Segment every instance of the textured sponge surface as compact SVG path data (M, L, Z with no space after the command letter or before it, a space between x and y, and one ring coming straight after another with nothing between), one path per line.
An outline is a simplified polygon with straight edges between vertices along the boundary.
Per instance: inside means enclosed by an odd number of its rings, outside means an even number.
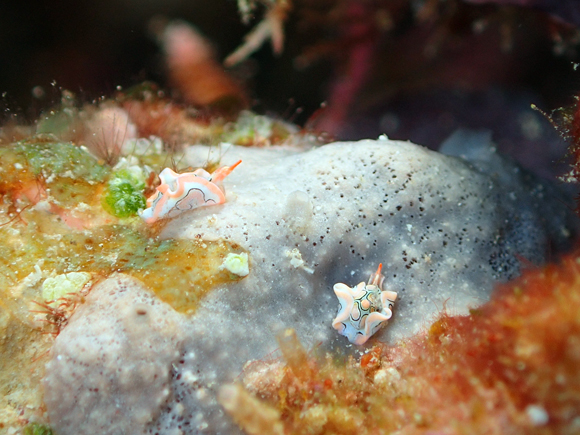
M445 305L452 313L460 313L485 301L495 282L504 281L518 274L521 262L542 263L547 255L549 244L563 246L570 241L575 222L561 194L546 183L536 180L490 150L489 157L493 164L477 166L460 158L443 155L409 143L381 140L332 144L293 155L279 156L277 150L225 147L219 151L226 166L240 158L244 161L225 182L229 200L224 205L181 216L167 225L164 237L225 238L239 243L250 252L251 271L249 276L223 293L215 292L212 304L227 304L227 309L215 309L217 316L225 322L238 312L261 324L262 331L269 331L277 319L285 325L304 329L312 344L326 340L333 331L327 327L338 305L332 289L333 283L342 282L351 285L367 280L381 262L384 266L385 287L399 294L392 323L379 335L379 339L392 341L415 333ZM189 164L207 157L209 150L203 146L190 149Z
M46 402L52 424L60 435L91 433L238 433L234 425L225 417L215 398L220 385L235 380L248 360L263 358L277 348L275 333L283 328L294 327L307 348L322 343L323 349L355 350L331 325L339 304L331 287L339 281L352 286L366 280L382 262L386 289L399 293L390 322L371 339L392 342L426 329L444 307L452 314L459 314L486 301L495 283L518 275L522 261L537 263L544 261L550 244L564 247L573 234L576 223L558 191L489 152L491 164L474 164L457 157L446 156L409 143L382 140L332 144L306 151L226 146L210 149L200 146L188 148L186 159L190 166L200 166L214 151L226 166L242 158L243 162L225 181L227 203L180 215L166 225L161 237L215 239L228 239L241 245L249 254L249 275L237 282L219 286L206 298L193 316L180 315L159 301L140 284L119 274L96 287L57 339L46 371Z
M51 424L58 434L76 433L131 434L145 433L145 427L159 416L161 409L171 394L171 363L179 358L178 346L182 332L178 326L179 316L170 306L161 302L139 282L127 276L117 275L95 286L84 304L76 311L67 327L61 333L52 349L52 357L46 368L46 376L44 380L46 406L51 417Z

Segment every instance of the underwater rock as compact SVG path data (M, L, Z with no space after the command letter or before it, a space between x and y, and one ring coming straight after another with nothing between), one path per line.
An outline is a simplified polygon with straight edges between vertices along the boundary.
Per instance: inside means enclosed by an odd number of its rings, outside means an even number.
M124 312L135 306L122 279L104 281L109 291L95 289L56 341L46 377L47 405L51 422L60 435L84 433L86 426L102 431L102 426L87 425L92 415L105 415L117 424L135 424L130 432L188 433L239 433L217 402L218 387L239 377L246 361L262 358L277 348L276 333L285 328L294 328L308 348L320 343L323 349L354 351L358 350L331 327L339 305L331 287L338 282L363 282L383 262L384 288L399 294L390 323L369 340L393 342L428 328L442 310L459 315L487 301L495 283L519 275L521 262L543 263L551 246L566 247L578 223L561 195L546 183L534 179L513 164L478 166L456 157L446 156L409 143L385 140L337 143L305 151L279 148L190 147L185 158L193 167L213 156L221 156L220 165L230 165L242 158L244 163L225 180L226 204L185 213L168 222L161 235L165 238L224 239L240 244L249 254L249 275L238 282L218 285L191 316L178 315L150 296L138 296L156 319L166 319L147 326L148 338L135 336ZM140 378L129 385L121 382L120 371L144 362L154 365L160 377L156 380ZM124 407L125 423L114 416L114 397L120 394L140 420ZM92 339L91 354L82 353ZM105 433L122 433L109 429Z
M144 433L148 423L156 420L167 401L171 401L171 383L172 365L179 357L178 345L183 331L178 327L180 316L168 305L160 301L138 281L125 275L116 275L95 286L82 306L71 317L68 327L61 332L51 351L51 360L46 366L46 376L44 380L44 400L51 419L51 426L57 434L128 433Z

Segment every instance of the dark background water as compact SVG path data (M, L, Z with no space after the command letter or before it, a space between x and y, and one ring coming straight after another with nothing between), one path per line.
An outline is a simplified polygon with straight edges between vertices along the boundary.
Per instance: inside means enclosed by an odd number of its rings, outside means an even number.
M233 69L231 73L246 84L258 112L274 114L304 124L326 100L329 108L319 116L318 125L340 139L356 139L386 133L392 138L410 140L434 148L459 127L491 129L500 149L545 176L563 171L556 161L564 154L565 145L543 117L529 108L532 102L546 111L574 103L573 97L580 89L580 73L572 68L578 57L575 3L540 1L528 7L468 4L459 0L439 2L437 13L418 12L419 1L397 0L297 0L286 26L286 47L281 57L274 56L268 42L246 62ZM112 0L90 1L55 0L15 1L4 2L0 19L0 89L5 118L12 116L31 120L59 101L61 88L73 91L82 102L112 95L118 86L127 87L148 79L167 87L162 51L149 30L152 18L181 19L194 25L213 42L219 60L234 50L257 20L246 26L241 23L235 1L229 0ZM337 83L351 84L352 96L337 91ZM541 12L542 8L556 13L555 19ZM371 54L356 60L365 49ZM264 9L257 9L258 19Z

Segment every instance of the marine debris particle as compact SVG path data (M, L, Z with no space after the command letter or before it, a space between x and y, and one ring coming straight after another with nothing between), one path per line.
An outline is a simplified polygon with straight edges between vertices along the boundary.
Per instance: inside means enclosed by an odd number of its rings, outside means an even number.
M580 408L580 373L577 368L580 360L580 256L566 257L561 264L526 272L514 282L502 285L489 302L466 316L450 316L444 312L427 332L394 346L376 346L358 360L351 357L344 363L328 355L324 358L309 356L292 333L291 339L279 340L280 350L286 360L286 366L278 362L248 363L242 376L245 391L233 391L242 387L229 387L222 391L236 393L236 407L222 400L223 407L244 430L243 420L262 419L262 424L284 424L284 433L335 434L368 434L400 432L407 434L442 433L530 433L541 428L541 434L577 433L577 412ZM280 419L271 421L276 413Z
M310 274L314 274L314 270L305 265L305 263L300 252L297 248L292 248L294 249L285 251L285 256L290 259L290 264L294 269L300 268Z
M249 275L249 267L248 254L244 252L240 254L229 253L224 260L220 268L227 270L233 274L243 277Z
M70 273L61 274L54 277L50 277L45 279L42 285L42 297L47 303L56 304L58 299L65 297L69 293L79 293L91 279L91 274L84 272L68 272Z

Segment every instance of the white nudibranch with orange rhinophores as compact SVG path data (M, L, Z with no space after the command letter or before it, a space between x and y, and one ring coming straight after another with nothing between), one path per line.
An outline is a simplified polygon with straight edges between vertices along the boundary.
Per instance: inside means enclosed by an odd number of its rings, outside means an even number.
M376 332L377 332L385 321L391 318L393 305L397 297L397 292L385 290L382 287L385 277L381 274L382 264L379 264L377 271L371 275L367 284L363 282L352 288L342 283L335 284L333 288L340 304L337 316L332 322L332 326L342 335L346 336L352 344L362 345Z
M161 183L157 188L157 192L147 199L147 209L138 212L140 216L148 225L162 219L173 218L182 213L200 207L221 204L225 202L225 193L222 183L223 179L231 173L241 162L241 160L232 165L219 168L211 174L203 169L198 169L193 172L179 174L166 167L159 175Z

